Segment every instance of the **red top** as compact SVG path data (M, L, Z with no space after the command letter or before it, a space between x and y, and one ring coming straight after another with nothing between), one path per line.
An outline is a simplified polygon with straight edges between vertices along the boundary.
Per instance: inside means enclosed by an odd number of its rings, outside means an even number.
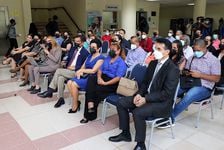
M152 49L153 43L151 38L145 38L147 39L142 39L140 42L140 46L147 52L152 52Z
M109 35L106 35L102 36L102 41L109 41L110 43L111 39L111 36Z

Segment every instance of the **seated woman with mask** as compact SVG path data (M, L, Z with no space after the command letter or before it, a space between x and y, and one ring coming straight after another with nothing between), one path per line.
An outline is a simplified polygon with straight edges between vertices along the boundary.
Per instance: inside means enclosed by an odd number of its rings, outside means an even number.
M95 39L90 42L90 53L91 53L87 58L85 62L82 66L76 73L76 77L68 81L67 85L70 93L71 93L73 100L73 105L71 109L70 109L68 113L76 113L80 108L81 101L78 101L78 94L79 90L85 90L88 78L89 75L96 76L96 74L100 67L103 63L104 58L100 53L101 45L102 45L100 40L99 39Z
M110 50L109 55L104 61L96 76L89 76L87 83L85 99L85 103L84 118L79 122L82 123L87 123L88 121L95 120L97 117L97 108L99 103L104 99L111 94L116 92L120 78L124 76L126 72L127 68L127 67L124 61L120 56L122 52L120 45L117 43L112 43L111 47L110 45Z

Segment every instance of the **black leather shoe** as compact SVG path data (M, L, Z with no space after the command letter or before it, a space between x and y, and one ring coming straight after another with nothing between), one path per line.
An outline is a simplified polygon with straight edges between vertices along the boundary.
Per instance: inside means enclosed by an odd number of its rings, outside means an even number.
M140 147L140 145L136 145L134 149L135 150L146 150L146 146L145 145L141 145Z
M78 105L76 109L75 110L71 109L70 108L68 113L77 113L75 112L80 111L80 107L81 103L82 102L78 101Z
M89 120L84 118L81 120L80 119L80 123L83 124L88 123Z
M114 142L121 142L122 141L127 142L131 142L131 137L130 133L128 134L120 133L119 135L115 136L109 137L109 141Z
M29 93L31 94L36 94L40 92L41 92L41 88L37 89L34 89L34 90Z
M35 88L35 86L31 86L27 91L33 91Z
M38 95L39 97L44 98L49 98L47 97L51 98L53 95L53 94L47 91L43 92L43 93Z
M37 94L39 96L44 94L48 91L43 91L45 92L41 92Z
M59 99L55 105L54 106L55 108L59 108L61 105L65 104L64 98L59 98Z

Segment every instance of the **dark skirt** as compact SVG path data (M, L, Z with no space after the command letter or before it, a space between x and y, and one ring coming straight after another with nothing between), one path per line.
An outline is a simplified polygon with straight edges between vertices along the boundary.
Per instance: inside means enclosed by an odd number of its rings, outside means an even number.
M113 85L104 86L100 85L97 84L97 76L89 76L87 83L85 98L85 104L84 117L89 120L95 120L97 117L97 109L100 102L104 100L108 96L113 94L116 93L117 87L118 87L118 83L117 83ZM96 110L92 113L88 113L88 102L93 102L94 104L94 110ZM107 75L103 74L102 77L102 79L106 82L112 79L113 78L108 77Z

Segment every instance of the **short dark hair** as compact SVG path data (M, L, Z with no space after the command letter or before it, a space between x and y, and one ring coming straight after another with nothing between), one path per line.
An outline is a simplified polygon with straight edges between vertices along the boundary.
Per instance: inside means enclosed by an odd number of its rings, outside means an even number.
M56 16L55 14L53 17L53 20L57 20L58 18L57 14Z
M90 31L93 35L93 30L88 30L89 33Z
M97 48L100 48L102 45L101 41L98 39L93 39L92 41L91 39L90 46L93 42L94 43L97 45Z
M172 48L172 43L167 39L163 38L160 38L156 39L156 42L162 44L166 45L165 46L165 50L171 50Z
M122 28L119 30L124 32L124 34L126 34L126 30Z
M76 35L74 38L74 39L79 38L81 39L81 42L85 42L86 41L86 37L83 35Z
M12 24L15 23L15 19L10 19L10 23Z
M196 39L194 43L194 46L205 47L207 46L205 45L207 45L205 40L201 39Z

